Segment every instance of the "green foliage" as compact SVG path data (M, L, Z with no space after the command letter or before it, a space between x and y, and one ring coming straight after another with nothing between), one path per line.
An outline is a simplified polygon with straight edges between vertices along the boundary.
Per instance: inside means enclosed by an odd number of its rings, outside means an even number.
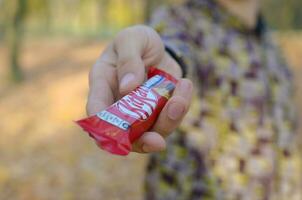
M22 43L23 27L23 21L25 16L26 10L26 5L27 1L25 0L12 0L8 2L7 2L6 6L10 12L7 12L7 23L5 24L6 36L7 41L6 41L9 53L10 71L10 76L12 81L15 82L20 82L23 78L21 69L19 61L20 47Z
M26 32L32 35L76 35L103 37L110 35L123 27L138 23L143 23L150 15L154 8L161 4L174 4L185 0L166 0L164 1L154 0L70 0L60 1L62 0L26 0L28 5L28 14L26 20ZM272 27L279 29L296 29L302 27L302 12L299 11L302 6L302 0L267 0L263 2L265 14ZM4 25L7 20L7 15L10 15L7 8L7 3L13 0L0 0L0 39L4 31Z
M279 29L301 29L302 27L302 11L301 13L302 1L300 0L265 0L267 1L263 1L263 8L265 15L265 16L272 27Z
M80 36L91 37L104 38L111 35L124 27L134 24L142 23L147 20L155 8L163 4L175 4L186 0L164 0L166 1L153 0L63 0L0 0L0 41L5 37L10 56L9 60L10 62L11 76L13 80L18 81L22 79L21 68L19 62L19 54L22 42L23 26L24 24L26 34L31 36L42 35ZM282 29L302 29L302 12L300 12L302 5L302 0L267 0L263 1L263 10L268 21L273 28Z

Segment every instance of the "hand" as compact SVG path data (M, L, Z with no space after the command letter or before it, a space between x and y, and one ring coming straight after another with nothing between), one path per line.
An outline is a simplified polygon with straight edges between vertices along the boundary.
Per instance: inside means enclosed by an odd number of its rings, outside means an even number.
M87 105L87 111L88 115L93 115L109 106L123 96L130 92L145 81L146 73L148 70L148 66L155 66L171 74L177 78L181 78L181 69L174 59L165 52L163 44L160 37L153 29L146 26L135 26L124 29L116 36L112 43L110 43L92 68L89 75L89 93ZM184 79L179 79L173 94L161 112L157 121L150 132L145 132L133 145L133 151L143 153L160 151L165 149L166 145L165 139L181 122L188 109L191 99L193 86L190 80Z

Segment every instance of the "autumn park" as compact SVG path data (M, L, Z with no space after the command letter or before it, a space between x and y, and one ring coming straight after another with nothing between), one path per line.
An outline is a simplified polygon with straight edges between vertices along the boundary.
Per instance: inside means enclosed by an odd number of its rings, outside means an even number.
M0 144L0 199L7 200L46 200L65 199L140 200L143 195L143 184L147 155L134 153L127 157L117 157L100 150L93 142L73 121L86 115L85 107L88 90L88 72L108 42L119 30L130 25L143 23L148 20L151 12L162 4L180 4L182 0L153 1L149 0L68 0L64 1L54 0L0 0ZM300 0L267 0L264 4L265 15L273 31L273 35L281 48L294 73L296 100L300 116L298 125L302 123L302 4ZM302 135L301 128L298 134Z

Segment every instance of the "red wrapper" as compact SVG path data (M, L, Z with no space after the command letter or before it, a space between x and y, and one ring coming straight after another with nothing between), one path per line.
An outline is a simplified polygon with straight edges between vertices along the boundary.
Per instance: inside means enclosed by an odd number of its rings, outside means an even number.
M106 109L93 116L75 122L82 127L96 142L99 147L113 154L122 155L127 155L131 151L132 143L152 127L165 104L171 96L177 82L177 80L167 73L158 69L151 67L148 74L148 79L145 83L138 87L130 93L122 98Z

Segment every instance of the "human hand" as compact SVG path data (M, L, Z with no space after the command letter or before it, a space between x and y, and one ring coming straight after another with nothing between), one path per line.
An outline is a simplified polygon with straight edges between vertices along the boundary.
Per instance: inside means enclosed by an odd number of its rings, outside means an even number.
M92 68L89 75L89 92L87 104L87 115L93 115L109 106L144 82L148 71L148 66L154 66L167 72L177 78L181 78L181 69L177 62L166 53L160 37L153 29L146 26L139 25L127 28L118 33L114 40L108 45ZM172 96L168 101L159 116L151 131L144 133L132 146L133 151L141 153L155 152L164 150L166 146L165 138L178 127L189 108L193 87L191 81L187 79L179 79Z

